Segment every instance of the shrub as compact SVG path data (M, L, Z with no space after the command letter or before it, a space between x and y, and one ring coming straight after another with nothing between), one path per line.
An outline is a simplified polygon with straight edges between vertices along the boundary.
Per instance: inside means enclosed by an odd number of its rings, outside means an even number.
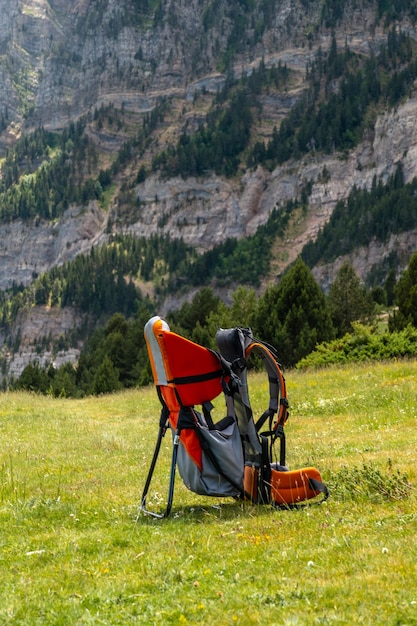
M417 329L410 326L399 332L376 334L373 329L359 324L354 324L354 332L336 340L318 345L316 349L297 363L297 369L304 369L310 367L315 367L359 361L382 360L417 356Z
M411 486L406 475L397 470L393 470L390 461L388 467L388 472L383 472L378 468L371 464L363 464L362 467L355 466L351 467L345 466L331 476L326 481L333 498L343 501L365 499L375 502L379 502L382 500L400 500L409 497L411 490Z

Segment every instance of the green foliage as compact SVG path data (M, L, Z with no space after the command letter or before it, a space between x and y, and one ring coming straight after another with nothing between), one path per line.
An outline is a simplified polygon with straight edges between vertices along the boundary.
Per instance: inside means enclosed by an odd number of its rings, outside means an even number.
M296 365L299 369L355 361L382 360L417 355L417 330L411 326L397 333L375 334L374 329L361 325L353 320L369 318L374 306L350 266L346 264L342 267L327 299L304 262L300 259L283 277L279 284L269 287L263 295L257 298L254 290L241 286L233 293L231 306L226 306L209 286L198 291L191 302L184 302L180 309L170 314L168 320L173 330L202 345L215 348L214 337L218 327L250 326L256 335L276 347L281 361L286 366ZM120 310L112 317L105 328L98 327L85 347L76 370L69 365L56 371L50 367L43 370L36 365L27 366L16 384L16 388L66 396L96 394L147 383L152 379L143 334L143 326L153 311L149 301L141 301L137 296L131 309L139 312L127 320ZM397 293L412 294L413 288L409 281L414 274L414 256ZM340 339L334 340L335 328L341 335L344 328L353 328L353 333L344 334ZM22 297L22 292L16 291L16 298ZM112 269L117 264L113 255Z
M208 346L212 345L214 337L209 337L207 330L207 321L210 314L217 311L221 305L221 301L219 297L215 295L212 289L208 287L203 287L194 297L191 303L185 302L177 311L173 312L169 315L169 321L172 329L181 334L198 343Z
M184 303L180 309L168 316L172 329L197 342L215 348L214 336L218 327L250 326L255 334L277 348L279 356L285 366L293 365L303 356L309 353L319 342L332 338L334 333L326 298L307 267L299 260L291 270L286 274L278 285L268 288L264 295L257 298L254 291L242 286L233 293L232 303L230 307L225 306L209 287L201 289L190 303Z
M114 236L109 243L92 249L87 255L79 255L74 259L43 274L34 280L30 287L24 288L15 285L9 292L0 292L0 322L6 328L22 308L34 305L61 306L72 306L83 312L101 318L120 312L128 316L134 314L143 297L137 285L137 280L153 282L157 294L177 292L183 285L199 287L207 285L212 281L219 286L235 283L258 286L261 278L269 273L272 250L276 237L282 237L291 215L297 204L288 201L286 207L275 207L265 225L260 226L254 235L240 240L230 239L199 256L181 240L155 235L147 239L128 236Z
M255 330L263 339L277 348L280 359L284 365L289 366L293 365L303 357L311 352L318 343L333 338L334 332L327 301L324 295L307 266L299 259L296 263L283 277L279 284L268 288L260 300L256 315Z
M376 304L382 304L386 307L392 307L395 299L395 290L397 279L398 268L403 264L399 257L399 250L395 249L383 258L381 262L372 266L365 279L366 284L371 290L372 297Z
M81 393L77 387L77 371L71 363L67 363L56 370L51 364L41 368L38 363L35 362L27 364L16 382L11 384L11 388L17 390L21 390L39 393L56 397L78 397Z
M417 328L417 252L413 254L408 267L398 281L395 291L396 301L398 308L390 319L390 330L405 328L409 323Z
M219 328L247 327L254 328L256 321L256 316L258 304L258 297L254 289L240 285L232 294L232 302L230 306L221 303L216 310L211 312L207 319L207 324L213 347L214 347L214 338L216 333Z
M269 27L277 11L277 0L261 0L257 2L253 0L230 0L226 3L216 0L211 0L204 9L203 18L203 26L206 33L213 28L219 30L223 28L225 23L230 23L231 27L228 37L226 47L220 62L220 70L225 71L231 64L236 54L249 51L260 40L266 28Z
M178 285L181 275L187 274L187 284L197 286L203 285L213 280L219 286L235 283L258 286L262 278L269 273L270 265L274 243L278 237L283 237L293 211L299 207L298 203L289 200L284 207L275 206L264 225L259 226L255 234L250 236L239 239L229 238L222 243L215 246L210 250L196 257L191 263L187 262L179 266L178 270L172 278L168 288L172 289Z
M70 397L78 397L80 394L77 385L77 368L70 363L67 363L56 369L50 367L47 371L50 379L50 385L47 392L50 395L54 397L61 397L65 398Z
M0 296L0 318L4 326L11 322L21 309L34 304L60 307L71 306L82 312L91 314L98 319L120 312L128 316L133 315L142 299L141 291L134 282L138 280L160 282L166 273L175 274L184 261L193 257L195 253L180 240L171 240L167 237L155 235L147 239L121 235L113 237L110 243L97 247L93 247L88 255L79 255L73 260L56 267L38 277L30 286L24 289L14 288L7 294L3 292Z
M157 9L159 4L158 0L131 0L119 5L118 11L107 11L109 0L96 0L92 5L87 5L85 11L79 13L77 18L76 27L76 33L80 38L85 39L92 35L98 28L102 28L109 39L117 38L122 30L133 25L141 26Z
M400 358L415 357L417 353L417 329L410 326L401 331L381 334L374 333L374 329L358 324L354 324L354 333L347 333L344 337L318 345L315 350L300 360L297 364L297 368L302 369L310 367L319 367L339 363L337 364L368 361L382 361Z
M109 356L105 355L104 359L100 364L95 372L92 385L92 390L95 395L107 394L116 391L120 390L122 386L119 380L118 371Z
M321 11L321 18L327 28L334 28L343 16L344 12L344 7L345 3L341 0L324 0Z
M78 393L84 395L107 393L118 389L134 387L140 384L148 384L151 380L151 375L146 347L143 332L144 325L151 315L151 310L143 305L137 317L127 320L119 313L114 315L103 329L99 327L88 341L81 355L76 374Z
M246 147L249 141L252 118L250 107L250 101L243 91L238 91L233 97L227 109L223 110L219 109L214 111L208 118L206 126L201 126L197 132L189 136L185 131L180 138L177 147L172 147L155 157L153 161L153 169L161 171L164 176L200 176L210 171L227 176L235 174L239 163L239 155Z
M378 0L377 6L378 8L378 15L380 18L384 18L385 23L388 24L402 18L407 15L414 24L417 20L417 5L415 0Z
M95 149L84 131L84 123L81 121L76 124L72 124L59 136L39 129L29 136L25 136L19 140L14 148L9 150L1 169L0 184L0 221L19 219L27 220L35 218L54 219L58 217L73 203L84 205L91 199L99 199L102 189L91 179L86 178L85 172L96 158Z
M11 387L18 390L32 391L57 397L82 397L90 395L100 395L139 385L147 385L152 379L143 331L144 325L151 315L151 311L144 303L136 317L128 320L120 313L116 313L108 322L105 327L98 327L86 343L76 367L68 363L56 369L50 365L42 368L37 363L27 365L19 378Z
M340 269L330 288L329 297L329 303L333 324L336 330L337 336L342 336L351 331L353 322L372 322L375 306L370 294L360 282L354 271L353 267L346 261Z
M72 123L61 134L48 132L41 128L28 135L23 135L12 148L8 150L0 171L0 221L40 219L53 220L60 217L71 204L86 206L90 200L105 201L104 191L111 188L114 178L127 163L132 161L134 155L140 154L145 148L149 136L162 120L167 107L167 102L162 102L154 108L152 112L144 117L142 126L130 139L122 144L109 169L99 171L97 177L87 175L91 172L95 172L97 163L97 150L85 131L86 119L82 118L76 123ZM94 120L99 128L105 119L110 128L113 124L121 125L120 113L111 105L95 111ZM147 176L143 167L138 173L139 180L143 180Z
M285 365L291 365L313 349L317 343L334 335L325 297L306 266L300 260L288 273L277 287L272 287L258 299L254 290L241 287L234 292L231 306L227 307L209 286L198 291L191 302L184 302L182 306L167 317L172 330L202 345L215 348L215 334L218 327L251 326L255 335L277 347L280 358ZM105 393L150 382L151 378L148 358L142 328L152 312L149 303L142 303L138 317L127 319L120 312L113 315L104 328L98 327L86 344L80 357L77 369L65 365L65 377L53 368L24 372L22 382L18 381L16 387L57 395L84 395ZM37 383L38 377L42 382Z
M226 82L225 86L218 96L204 123L200 125L196 132L190 133L186 125L176 146L171 146L154 157L152 165L153 171L158 170L165 176L201 176L213 171L219 175L230 176L235 175L241 162L242 155L248 146L251 134L253 119L252 109L257 105L259 93L271 87L281 88L286 84L289 76L289 70L280 63L270 69L266 69L263 60L257 69L250 74L241 78L237 84Z
M309 270L301 260L286 274L279 285L271 288L262 296L257 298L255 292L242 286L234 292L232 305L228 308L209 286L198 291L191 302L184 302L182 306L167 317L172 330L202 345L215 349L215 334L218 327L251 326L255 335L277 347L280 358L285 365L291 365L313 349L317 343L334 335L325 297ZM52 368L25 371L22 380L17 382L16 387L56 395L80 395L99 394L148 383L151 379L149 364L143 333L143 326L152 313L150 303L142 302L138 314L127 320L119 311L110 319L104 328L98 327L87 342L81 355L76 370L65 365L65 376ZM42 382L37 383L38 377Z
M239 326L246 327L253 327L256 323L256 314L259 301L254 289L240 285L232 294L232 304L228 306L216 296L211 288L204 287L196 294L191 302L186 302L176 311L169 313L168 318L171 329L196 342L209 348L216 349L215 334L219 328L231 328Z
M15 389L20 390L32 391L40 393L46 394L49 388L50 382L47 368L41 368L36 361L25 366L15 386Z
M407 475L392 467L392 463L389 462L388 469L385 473L379 468L371 464L364 463L362 467L354 466L345 466L330 475L327 481L328 486L333 498L346 502L354 500L365 500L369 502L380 502L386 500L403 500L409 497L411 492L412 488Z
M334 37L329 52L325 53L320 48L314 61L307 71L308 88L281 123L279 129L275 128L272 137L264 146L256 145L249 159L249 163L262 163L271 169L291 158L300 158L302 154L316 151L329 152L350 150L362 140L364 130L372 123L373 116L369 114L375 107L386 106L387 100L392 107L409 92L417 75L417 63L414 59L410 37L402 32L398 33L394 27L389 34L387 47L382 45L380 55L363 58L353 53L346 47L342 53L338 51ZM343 2L325 2L324 10L332 5L330 12L337 20L343 10Z
M144 152L148 145L149 139L155 129L164 121L164 117L169 108L169 104L168 100L162 99L152 110L150 113L144 116L142 125L136 133L121 145L116 156L111 165L108 169L100 171L98 180L101 184L104 178L106 187L110 185L114 178L127 164L131 164L140 155ZM146 167L142 164L138 171L137 178L137 182L143 182L146 177ZM99 124L103 115L109 116L109 107L106 107L101 114L99 113L97 119ZM121 195L118 202L123 200ZM113 107L110 107L110 111L113 112Z
M374 179L371 190L353 188L346 201L339 201L336 205L329 221L322 229L315 241L305 245L302 252L302 258L311 268L320 261L330 262L339 256L350 253L358 247L366 245L373 239L384 243L390 235L400 233L415 228L417 224L417 178L405 185L401 165L400 165L384 186L381 180Z

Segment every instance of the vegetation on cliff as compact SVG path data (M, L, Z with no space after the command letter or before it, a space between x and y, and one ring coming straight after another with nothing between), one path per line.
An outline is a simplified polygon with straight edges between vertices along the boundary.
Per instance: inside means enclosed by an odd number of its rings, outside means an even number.
M210 324L222 317L232 323L253 323L259 334L282 346L287 363L292 366L318 343L350 331L351 318L336 300L339 275L327 296L307 278L310 269L376 241L385 242L390 236L417 228L416 179L405 182L401 162L387 180L375 177L370 189L353 187L349 195L337 203L329 222L302 252L303 266L298 263L286 273L274 272L277 250L299 218L307 214L314 180L300 180L294 199L276 202L266 222L252 236L238 239L228 237L201 255L179 238L158 234L143 238L124 234L146 213L152 201L140 197L148 178L220 177L238 186L244 173L259 167L267 175L282 163L337 154L342 161L374 127L378 114L395 107L411 94L417 74L416 46L410 31L399 20L416 21L416 2L376 2L375 24L384 36L373 39L368 51L341 45L336 28L353 8L336 0L322 0L320 10L309 0L301 1L302 10L315 15L303 44L311 50L305 72L266 60L259 52L279 7L277 0L222 2L206 2L201 15L202 47L208 46L222 76L217 94L196 88L180 106L176 95L149 99L146 112L133 112L112 103L98 105L59 132L48 132L41 126L10 144L0 165L0 223L21 220L36 227L43 222L56 223L70 206L84 207L96 202L107 215L100 246L40 275L34 270L30 286L16 284L0 295L0 313L5 349L18 349L20 335L12 330L19 313L33 306L75 307L85 321L71 336L56 338L54 348L90 338L93 331L105 334L111 316L122 314L128 326L170 295L185 297L187 290L210 287L215 294L226 288L241 296L238 286L257 290L258 302L248 297L245 318L238 322L232 305L210 302L210 320L202 319L192 328L183 330L198 341L210 340ZM77 19L78 37L87 39L97 29L114 44L122 33L158 33L162 25L178 33L178 6L143 0L116 7L106 1L90 5ZM356 320L372 317L374 304L394 305L399 262L394 251L384 266L370 268ZM132 75L131 89L144 100L159 60L146 60L146 49L139 45L130 64L117 64L117 77ZM68 70L83 66L83 53L51 41L51 50ZM115 371L116 384L129 385L133 379L146 380L146 368L129 362L127 375ZM284 295L292 281L303 286L303 295L296 310ZM290 16L275 27L290 34L298 6ZM395 319L397 326L411 315L403 302ZM80 387L83 393L98 392L99 384L92 385L91 376ZM189 312L186 305L170 316L179 325ZM110 381L115 360L108 355L102 361ZM319 30L327 33L329 45L325 50L316 43ZM205 61L200 56L190 63L197 77ZM157 220L161 230L172 215L163 213ZM236 59L246 59L240 74L233 65ZM327 181L330 175L324 166L318 180ZM316 309L308 310L307 299L317 299ZM1 128L7 128L6 111L2 112ZM111 61L101 58L103 72ZM45 337L41 348L54 343ZM167 66L173 71L173 54ZM276 102L285 103L278 112ZM183 46L190 32L184 32ZM85 356L92 346L87 342ZM65 84L63 75L56 81Z
M270 287L258 298L253 288L239 287L233 294L233 302L229 307L208 287L202 288L190 303L186 302L167 317L171 329L209 348L216 349L214 338L218 327L250 326L255 334L277 348L280 360L285 367L305 367L357 361L412 357L417 354L416 326L410 303L412 298L417 284L415 268L417 261L417 252L397 287L398 307L390 321L390 332L378 330L376 314L378 306L347 263L342 267L335 282L335 286L326 297L307 267L300 258L278 284ZM150 383L152 379L143 332L144 323L155 313L154 305L148 300L136 302L137 312L128 318L119 312L114 314L104 327L98 327L86 343L77 367L67 364L57 369L51 366L40 368L36 363L27 365L13 387L59 396L81 396L104 393ZM405 291L404 284L412 286Z

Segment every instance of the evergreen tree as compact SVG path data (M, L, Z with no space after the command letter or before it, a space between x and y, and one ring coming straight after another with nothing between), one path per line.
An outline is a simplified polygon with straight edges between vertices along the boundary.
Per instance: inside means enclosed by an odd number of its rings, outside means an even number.
M256 320L256 314L258 302L255 289L239 286L232 294L232 304L228 306L223 302L220 303L216 310L211 312L207 319L208 335L211 341L204 345L216 349L215 337L216 333L219 328L249 327L252 328Z
M178 311L174 312L170 315L170 324L179 334L183 334L190 339L199 343L202 338L201 329L207 326L207 320L210 313L217 310L221 302L219 297L214 294L213 290L209 287L203 287L194 297L191 303L185 302Z
M77 397L78 393L76 382L76 372L71 363L66 363L56 370L51 383L52 392L55 397Z
M110 358L106 355L94 374L92 389L92 392L96 395L111 393L122 388L119 378L119 372L112 362Z
M351 265L346 261L341 267L330 289L329 296L329 301L332 320L338 336L342 336L347 333L349 333L353 330L352 323L356 321L365 322L369 322L372 318L374 313L375 305L372 299L366 289L360 282Z
M409 324L417 327L417 252L415 252L412 257L406 270L400 278L395 288L396 302L398 306L398 311L390 321L390 330L400 330L404 328Z
M41 368L37 362L34 363L30 363L26 365L15 385L16 389L40 393L46 394L50 385L50 381L46 368Z
M395 293L396 279L395 270L391 269L388 273L386 278L384 287L387 295L387 305L392 306L394 302L395 298Z
M268 289L260 300L256 317L256 325L254 329L259 336L276 347L283 364L289 366L295 365L300 359L312 351L318 343L331 340L334 336L334 332L326 297L315 280L311 272L301 259L298 259L294 266L286 273L279 284Z

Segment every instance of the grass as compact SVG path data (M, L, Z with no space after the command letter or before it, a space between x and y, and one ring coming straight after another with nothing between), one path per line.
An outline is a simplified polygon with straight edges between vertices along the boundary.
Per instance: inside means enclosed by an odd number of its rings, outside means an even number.
M117 187L117 185L115 184L111 184L103 191L101 199L100 198L99 203L101 207L104 211L107 211L111 200L114 194Z
M319 468L332 493L326 504L297 511L278 511L268 508L192 495L177 479L172 517L160 521L138 514L138 504L155 443L160 405L153 388L82 400L51 399L17 392L0 395L0 624L38 625L95 624L240 624L297 625L324 624L417 625L417 543L416 470L417 362L403 362L331 368L314 372L288 372L286 376L291 409L287 430L287 460L292 469L310 464ZM150 495L150 503L160 504L166 496L170 441L167 435ZM258 374L251 376L252 404L260 414L266 406L266 379Z

